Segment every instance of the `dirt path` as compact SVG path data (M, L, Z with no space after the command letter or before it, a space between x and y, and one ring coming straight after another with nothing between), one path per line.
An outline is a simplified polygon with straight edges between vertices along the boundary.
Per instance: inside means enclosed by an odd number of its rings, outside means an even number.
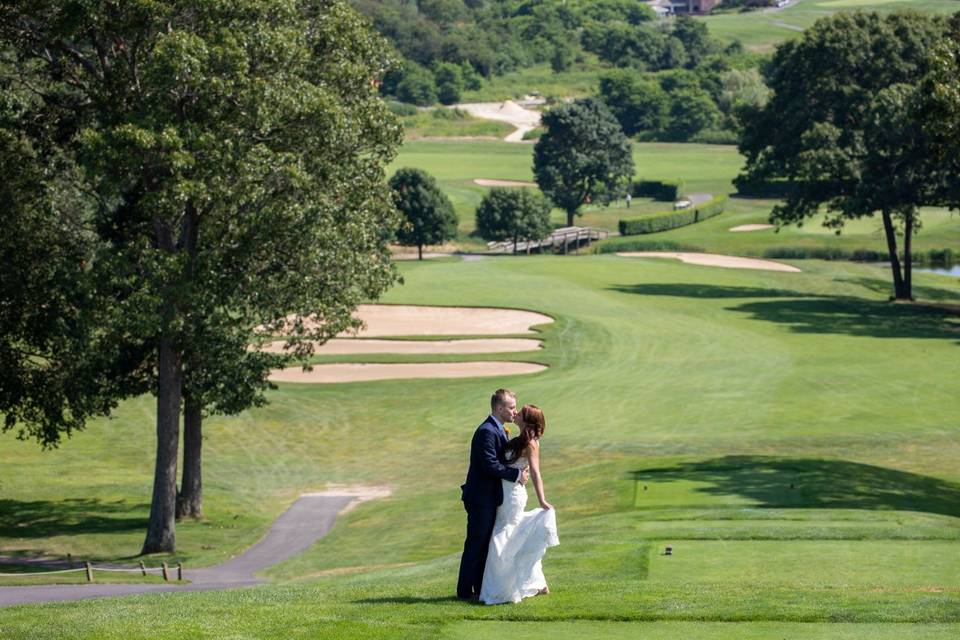
M332 528L338 514L348 511L361 502L389 495L389 490L382 487L342 487L319 493L305 494L295 501L291 507L277 518L263 538L240 555L213 567L194 569L184 568L184 578L190 584L97 584L25 586L0 587L0 607L22 604L153 593L215 590L250 586L267 582L254 574L305 551Z
M709 193L690 193L685 195L682 197L690 201L693 207L696 207L700 205L713 199L713 195Z
M511 100L503 102L483 103L469 103L456 105L456 108L464 110L476 117L504 122L516 127L516 130L503 139L507 142L522 143L524 134L540 125L540 113L523 107Z

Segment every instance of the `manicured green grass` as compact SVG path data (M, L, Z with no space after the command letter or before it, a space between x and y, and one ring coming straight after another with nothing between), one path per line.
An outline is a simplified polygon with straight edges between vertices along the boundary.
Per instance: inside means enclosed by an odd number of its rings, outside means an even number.
M907 9L944 14L959 11L960 7L955 0L799 0L792 5L779 10L754 11L742 13L724 13L701 18L706 22L711 35L725 41L740 40L749 50L769 52L779 43L794 37L813 24L816 20L840 11L873 11L884 12Z
M767 250L781 247L856 249L887 250L879 219L868 218L850 222L840 235L822 226L822 216L809 219L802 227L790 226L777 232L773 230L733 233L728 229L745 224L767 223L776 200L731 198L724 214L695 225L640 237L644 241L667 241L724 254L760 256ZM469 235L475 228L475 209L488 189L472 183L475 178L532 181L532 146L490 141L457 142L413 141L405 144L393 167L408 166L419 167L434 175L454 204L460 223L460 245L466 249L483 249L482 241ZM638 179L682 179L687 193L731 194L735 192L732 182L742 167L743 159L734 147L726 145L645 143L634 145L634 156ZM949 248L960 252L960 216L943 209L923 209L923 227L913 241L917 251ZM578 224L615 231L620 218L669 210L672 204L635 197L629 210L621 199L608 206L597 204L584 207L582 216L576 219ZM565 213L554 209L551 220L557 227L566 224ZM634 237L607 241L613 245L634 242Z
M802 274L729 270L606 255L401 264L404 283L385 296L388 302L529 307L557 318L540 333L546 347L535 358L551 366L542 374L491 379L390 381L339 385L283 385L271 395L272 404L234 418L209 418L205 431L206 522L178 525L178 558L190 566L215 563L253 543L298 493L336 482L389 484L394 496L364 504L342 517L330 535L310 550L267 572L280 583L237 592L194 593L1 609L0 626L4 638L54 637L381 638L500 637L506 625L528 634L733 638L800 637L950 637L960 631L960 493L957 379L960 320L937 308L885 303L883 270L869 265L801 261ZM0 551L122 559L134 555L143 539L153 446L153 399L125 402L114 420L97 422L55 451L45 452L5 434L0 449ZM515 606L481 607L452 599L465 518L456 492L465 471L467 443L493 386L506 385L547 412L543 454L548 496L558 509L561 545L548 552L544 565L553 593ZM943 300L960 301L957 279L918 274L918 288Z

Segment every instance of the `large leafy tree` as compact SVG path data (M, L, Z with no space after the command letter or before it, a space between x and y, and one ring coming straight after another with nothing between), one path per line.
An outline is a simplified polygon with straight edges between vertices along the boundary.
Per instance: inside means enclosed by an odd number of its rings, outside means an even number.
M960 12L950 18L946 36L934 52L930 73L922 82L913 105L912 117L921 125L927 138L929 159L940 167L948 178L941 194L944 201L954 208L960 208L960 81Z
M542 116L542 123L546 130L535 145L533 170L539 187L553 203L567 213L567 227L572 225L584 202L611 197L612 193L618 193L635 173L630 143L619 123L602 101L594 98L586 98L551 109Z
M15 429L21 439L34 438L45 447L54 447L93 416L109 414L119 398L140 391L136 367L143 352L136 344L121 344L114 336L99 329L115 310L96 304L92 296L96 286L90 266L100 244L89 228L92 209L76 188L74 168L39 141L31 140L19 126L32 104L31 97L3 79L0 102L0 200L3 204L4 231L0 236L0 364L0 413L4 417L3 430Z
M406 246L416 246L418 250L418 257L421 261L423 246L442 243L455 237L458 220L448 197L439 189L434 178L421 169L411 168L401 168L390 179L389 184L395 204L402 217L397 233L399 243Z
M337 0L150 1L146 2L33 0L3 3L0 15L0 48L13 54L5 80L31 95L33 104L11 128L68 165L75 191L88 199L98 245L89 266L96 288L89 294L109 310L98 329L125 344L151 346L150 374L136 378L149 383L157 397L157 451L152 500L144 553L173 550L179 424L186 374L219 378L216 367L225 366L255 387L271 362L244 360L239 351L264 332L286 335L293 357L306 358L314 344L357 324L351 313L358 303L376 297L395 277L385 244L395 224L383 169L400 141L400 128L376 95L375 86L388 64L381 39L370 34L355 14ZM199 404L222 402L223 394L203 394L214 385L189 381L187 391L201 396ZM209 358L222 351L227 357L212 365Z
M520 240L540 240L549 234L552 227L550 220L550 204L544 197L530 189L521 189L493 188L482 200L476 211L476 228L482 239L496 241L511 240L515 247Z
M881 214L888 246L896 299L911 298L909 242L917 227L917 207L935 202L943 174L925 160L925 140L909 117L910 92L929 69L934 44L943 36L944 22L939 18L911 12L881 15L874 13L839 14L819 20L798 39L778 47L768 79L773 95L766 105L752 111L746 119L740 149L747 158L743 178L747 180L786 180L789 196L770 216L778 224L800 223L824 208L828 211L827 225L841 230L846 220ZM898 234L904 238L906 251L901 265L897 243Z

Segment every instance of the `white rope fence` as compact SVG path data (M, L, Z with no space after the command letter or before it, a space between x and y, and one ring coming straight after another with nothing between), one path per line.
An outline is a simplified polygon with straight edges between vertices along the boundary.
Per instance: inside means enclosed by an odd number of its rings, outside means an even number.
M150 572L161 572L165 581L169 581L172 568L165 562L159 567L147 568L141 561L138 568L121 568L102 566L96 566L89 562L85 562L83 567L37 572L13 573L0 573L0 577L26 577L43 576L76 572L86 572L87 582L93 582L94 571L122 573L141 573L144 577ZM182 581L182 562L175 565L177 581Z

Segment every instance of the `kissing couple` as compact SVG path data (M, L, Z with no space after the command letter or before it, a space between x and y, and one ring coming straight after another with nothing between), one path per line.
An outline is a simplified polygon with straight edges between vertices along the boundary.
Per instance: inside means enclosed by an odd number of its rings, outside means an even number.
M547 548L559 545L555 511L546 499L540 469L540 441L545 429L544 413L534 405L525 405L518 412L515 393L499 388L491 398L491 413L475 431L471 444L469 466L465 484L461 486L462 498L467 515L467 530L457 583L457 597L466 600L477 600L486 604L517 603L526 597L549 593L541 563ZM531 478L541 508L524 512L527 500L526 482ZM513 421L519 429L518 436L509 441L505 425Z

